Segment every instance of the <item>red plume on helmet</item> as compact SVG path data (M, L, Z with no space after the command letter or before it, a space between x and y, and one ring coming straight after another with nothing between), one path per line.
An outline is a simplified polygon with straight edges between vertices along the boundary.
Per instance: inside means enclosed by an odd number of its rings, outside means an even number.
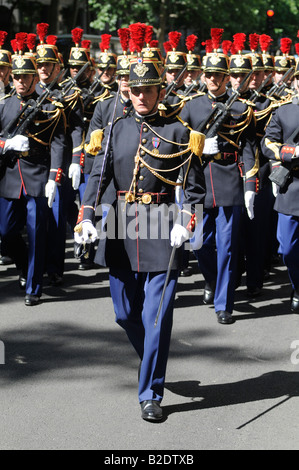
M211 31L212 48L215 52L220 46L220 44L224 30L220 28L212 28Z
M121 28L117 31L120 41L120 42L123 52L127 52L127 51L129 47L130 33L129 28Z
M176 50L179 44L182 35L183 34L177 31L173 31L168 33L169 42L170 42L172 49L172 50Z
M0 48L4 45L6 38L8 34L6 31L0 31Z
M295 50L297 55L299 56L299 43L296 43L295 46Z
M46 41L48 45L52 45L55 46L57 41L57 36L53 35L50 35L48 36Z
M150 47L153 48L158 48L159 44L159 41L157 40L151 40L150 43Z
M18 51L17 41L18 40L15 39L11 40L11 45L14 53L16 54Z
M36 31L40 41L40 44L43 44L44 42L44 40L48 32L49 26L49 24L45 23L39 23L38 25L37 23Z
M148 45L149 45L152 39L153 33L153 26L149 25L148 24L145 28L145 35L144 40L147 46Z
M73 43L74 42L77 48L80 44L82 39L83 33L83 29L79 28L76 28L71 31Z
M141 53L143 47L145 36L145 31L146 25L142 23L138 22L140 23L131 24L129 27L130 35L130 37L134 44L135 50L137 53Z
M163 47L166 54L172 50L172 47L169 41L167 41L163 43Z
M101 43L99 45L102 53L103 52L107 52L110 46L110 41L112 36L109 34L102 34L101 39Z
M21 32L19 33L17 33L15 37L17 42L17 49L19 52L20 53L24 52L26 46L27 38L27 33Z
M263 34L259 36L259 42L261 50L263 53L267 52L270 46L271 42L273 42L273 40L269 35Z
M223 52L223 54L228 55L228 54L230 50L232 45L232 41L228 40L224 40L221 45Z
M233 36L234 40L234 46L235 50L239 53L241 53L244 49L246 38L246 34L244 33L237 33Z
M140 23L131 24L129 27L130 35L130 37L133 42L136 53L140 53L143 47L145 35L145 31L146 25L142 23L138 22Z
M291 47L292 41L291 39L286 37L287 38L281 38L280 43L280 48L281 52L285 55L288 55L290 53L290 49Z
M205 47L206 53L207 54L211 53L213 51L212 40L213 39L208 39L204 42L202 42L202 45Z
M186 47L189 52L193 52L195 48L196 44L198 40L198 37L196 35L192 34L188 36L187 36L185 44L186 44Z
M35 34L30 33L29 35L28 33L27 40L27 46L29 50L29 51L33 51L35 47L36 41L36 39L37 35Z
M249 41L250 49L252 52L256 52L259 44L259 35L255 33L251 34L249 34Z
M88 50L90 49L91 41L92 40L82 40L81 45L81 47Z

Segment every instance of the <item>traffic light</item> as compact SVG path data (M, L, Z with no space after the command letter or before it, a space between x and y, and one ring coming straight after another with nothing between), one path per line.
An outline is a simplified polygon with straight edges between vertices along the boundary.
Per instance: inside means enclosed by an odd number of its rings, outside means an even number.
M268 33L272 32L272 31L274 27L274 10L270 9L268 9L266 13L267 17L267 23L266 28L267 26L267 31Z

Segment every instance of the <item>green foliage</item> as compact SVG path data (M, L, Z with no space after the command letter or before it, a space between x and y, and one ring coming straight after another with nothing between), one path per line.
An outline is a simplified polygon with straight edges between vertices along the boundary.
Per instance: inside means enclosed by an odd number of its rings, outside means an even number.
M250 2L242 2L238 0L184 0L141 0L132 2L127 0L89 0L89 4L92 10L97 16L91 26L101 31L115 31L120 27L125 27L134 22L140 21L148 24L152 24L156 33L164 30L166 35L170 31L176 29L185 34L194 33L198 35L201 42L210 37L210 29L214 27L220 27L224 29L223 39L231 39L236 32L243 32L249 34L255 32L259 34L265 33L270 34L274 39L274 45L277 45L280 37L287 36L293 39L293 43L298 42L297 33L299 26L299 6L297 0L250 0ZM275 11L274 22L274 30L270 32L266 30L266 11L270 8ZM167 40L167 36L160 39Z

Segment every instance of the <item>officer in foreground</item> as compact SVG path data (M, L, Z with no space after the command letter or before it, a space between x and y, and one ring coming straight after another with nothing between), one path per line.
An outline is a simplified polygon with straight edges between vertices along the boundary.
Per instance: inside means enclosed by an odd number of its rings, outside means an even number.
M117 322L126 332L140 359L139 380L139 399L142 419L160 422L163 418L160 404L163 396L173 317L173 308L181 256L181 246L190 236L196 220L195 205L202 203L205 192L204 181L200 163L203 136L198 136L197 146L189 145L189 131L175 118L161 117L158 111L158 103L163 100L165 91L161 87L160 68L155 61L138 55L131 63L129 80L130 94L135 112L125 118L119 118L114 124L110 143L108 129L105 134L102 150L97 156L88 183L80 212L75 240L82 244L97 239L97 231L93 224L98 195L100 200L112 178L116 187L117 204L114 208L116 212L116 225L119 229L119 237L102 236L97 251L95 261L110 268L110 286ZM184 197L182 210L177 214L177 207L174 203L174 188L181 167L184 172ZM159 316L157 315L172 250L175 255L164 294L164 299ZM100 178L103 160L107 154L107 165L102 182Z

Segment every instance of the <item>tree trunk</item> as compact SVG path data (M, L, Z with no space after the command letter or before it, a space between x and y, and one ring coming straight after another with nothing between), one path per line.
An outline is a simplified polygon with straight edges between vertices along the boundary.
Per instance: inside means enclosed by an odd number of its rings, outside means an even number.
M50 24L49 32L52 34L57 35L59 32L59 16L60 0L51 0L49 15L49 26Z

